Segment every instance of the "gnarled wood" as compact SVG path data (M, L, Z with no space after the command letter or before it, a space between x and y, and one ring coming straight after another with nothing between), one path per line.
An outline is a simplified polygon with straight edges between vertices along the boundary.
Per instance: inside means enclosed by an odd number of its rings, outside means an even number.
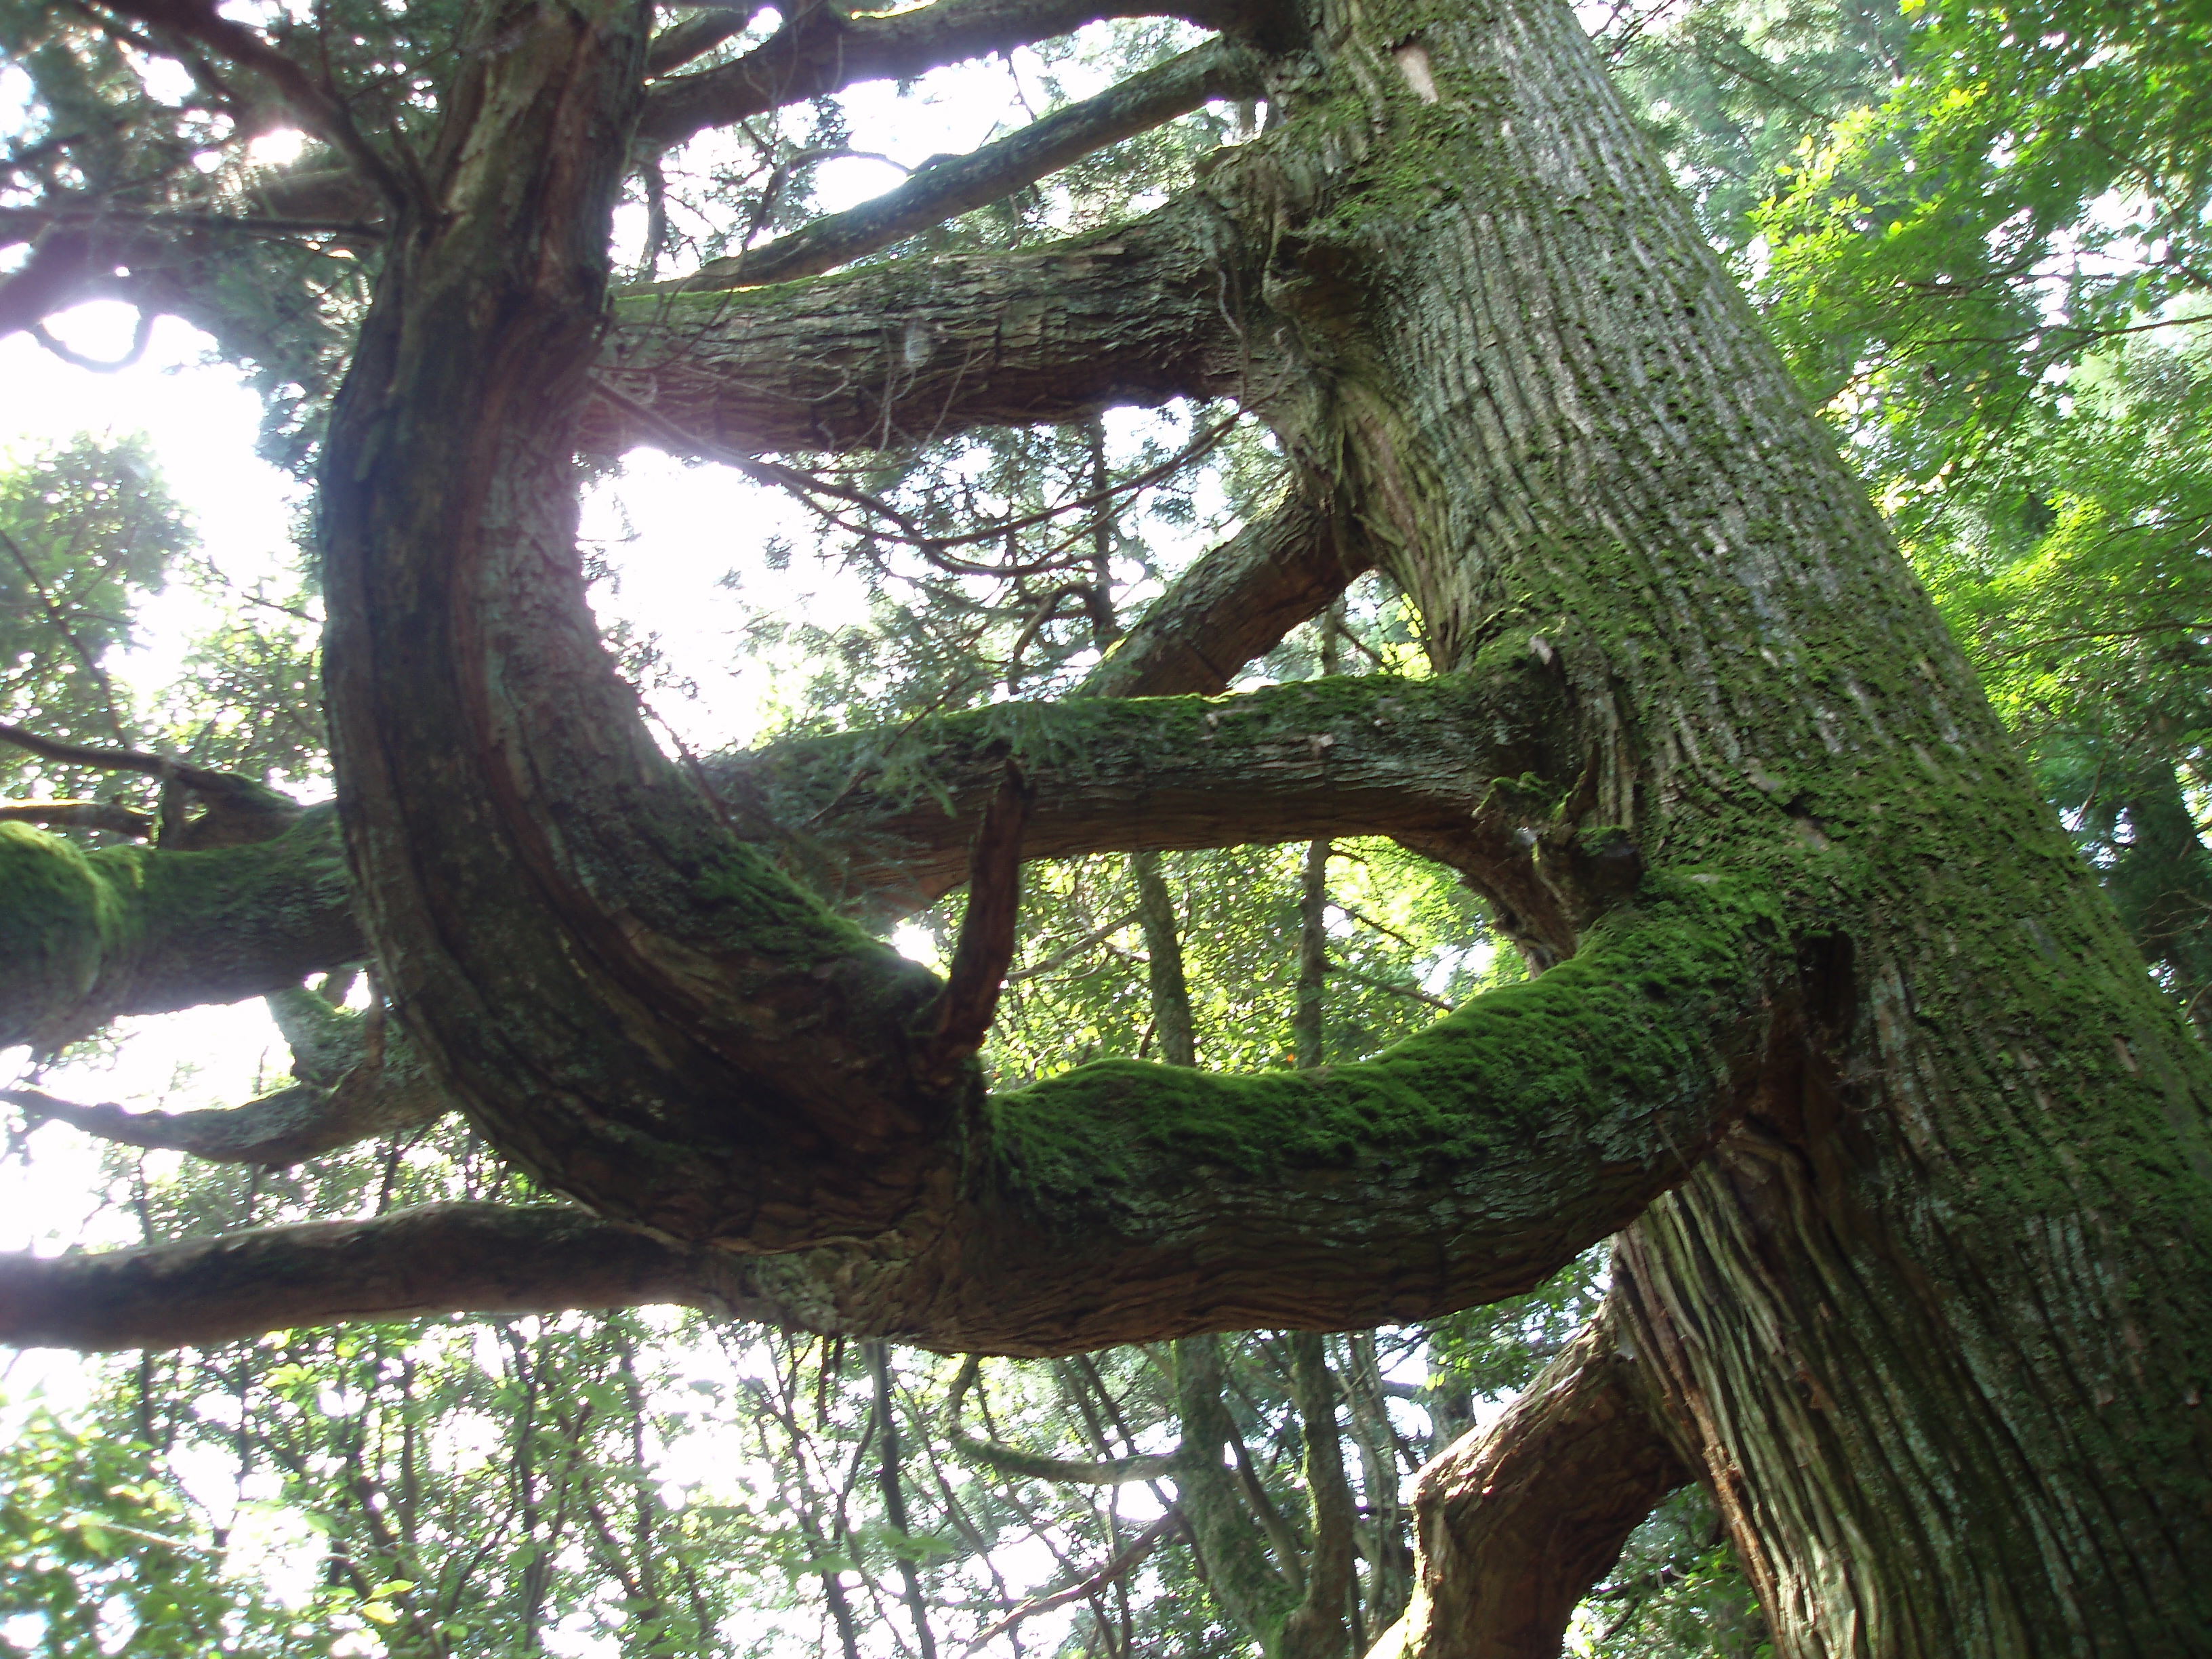
M1471 1432L1422 1469L1413 1501L1419 1567L1413 1597L1402 1620L1374 1645L1368 1659L1558 1659L1573 1610L1614 1564L1629 1534L1668 1492L1690 1482L1692 1474L1650 1413L1633 1361L1622 1351L1618 1312L1609 1302L1593 1324L1577 1334L1493 1425Z

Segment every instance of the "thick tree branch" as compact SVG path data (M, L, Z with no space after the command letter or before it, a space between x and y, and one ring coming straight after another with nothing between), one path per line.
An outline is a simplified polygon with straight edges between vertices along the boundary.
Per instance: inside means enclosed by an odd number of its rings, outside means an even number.
M938 0L938 3L884 17L848 17L839 5L800 3L786 8L786 23L754 51L731 64L664 81L650 90L639 127L640 137L664 145L683 142L708 126L725 125L868 80L914 78L930 70L1064 34L1093 21L1113 17L1174 15L1214 22L1232 8L1194 0Z
M733 1259L697 1255L568 1207L453 1201L392 1212L373 1219L277 1226L106 1254L0 1257L0 1344L94 1350L210 1345L296 1326L351 1320L398 1320L465 1311L520 1314L674 1303L754 1318L776 1319L781 1309L745 1293L742 1267Z
M49 1049L92 1032L116 1018L237 1000L295 987L305 976L360 961L366 951L356 921L334 811L312 808L284 835L262 843L191 853L122 846L87 851L16 823L0 824L0 1046L25 1042Z
M870 267L806 282L720 294L647 296L623 301L598 373L600 381L653 413L649 421L605 398L587 410L576 442L586 453L615 454L640 445L702 453L887 449L986 426L1074 422L1109 404L1157 404L1181 396L1263 404L1277 386L1261 331L1240 313L1257 283L1207 204L1192 198L1121 228L1031 252L941 256Z
M695 275L637 291L657 293L700 293L785 282L826 272L942 221L1000 199L1096 150L1122 141L1218 99L1256 92L1263 64L1256 53L1218 37L1111 88L963 156L930 165L890 191L842 213L830 215L771 243L708 264Z
M961 1186L879 1237L765 1256L670 1247L574 1211L451 1205L374 1222L276 1229L112 1255L14 1261L0 1271L0 1341L91 1347L211 1342L295 1324L466 1310L514 1312L665 1302L958 1352L1055 1354L1229 1328L1347 1328L1364 1319L1415 1321L1525 1290L1680 1182L1769 1081L1772 965L1755 895L1729 898L1727 884L1677 880L1595 928L1583 952L1536 980L1488 994L1372 1061L1237 1079L1126 1061L1092 1064L992 1103Z
M1371 1651L1370 1659L1556 1659L1573 1609L1613 1565L1630 1533L1668 1492L1689 1482L1692 1474L1651 1416L1618 1340L1618 1313L1610 1303L1492 1427L1468 1434L1423 1470L1414 1498L1419 1553L1418 1586L1404 1619Z

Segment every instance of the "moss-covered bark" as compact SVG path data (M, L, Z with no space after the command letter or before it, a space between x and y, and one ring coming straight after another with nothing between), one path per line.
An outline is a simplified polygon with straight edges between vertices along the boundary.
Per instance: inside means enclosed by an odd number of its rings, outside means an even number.
M261 844L203 852L179 852L128 846L89 851L18 823L0 823L0 1047L22 1042L51 1050L96 1030L117 1018L241 1000L297 986L304 976L362 959L366 948L353 916L335 815L324 808L309 813L284 836Z
M1328 387L1321 418L1353 505L1419 606L1441 666L1515 639L1556 654L1575 707L1581 766L1553 781L1561 827L1627 837L1655 870L1712 859L1770 896L1800 967L1796 1075L1626 1236L1620 1269L1640 1358L1692 1464L1716 1490L1788 1655L2184 1651L2212 1621L2211 1593L2189 1564L2212 1551L2212 1430L2197 1402L2212 1364L2212 1076L2033 789L1952 644L1668 184L1563 5L1348 3L1312 10L1328 73L1285 104L1279 148L1242 170L1273 214L1275 293ZM1539 845L1511 903L1553 892L1555 924L1580 932L1577 873L1564 836Z

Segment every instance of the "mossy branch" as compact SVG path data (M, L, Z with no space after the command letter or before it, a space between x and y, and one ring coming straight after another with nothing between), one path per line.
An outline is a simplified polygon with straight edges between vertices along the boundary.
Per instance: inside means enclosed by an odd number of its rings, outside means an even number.
M128 845L88 851L18 823L0 823L0 1046L25 1042L50 1050L97 1030L115 1018L234 1001L295 988L306 975L361 961L366 951L351 912L349 887L332 810L316 807L273 841L206 851L177 851Z

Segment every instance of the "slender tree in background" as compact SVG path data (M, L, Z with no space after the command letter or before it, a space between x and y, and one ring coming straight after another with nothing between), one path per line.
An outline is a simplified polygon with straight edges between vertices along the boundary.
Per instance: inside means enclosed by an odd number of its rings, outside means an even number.
M397 1018L303 1104L317 1125L358 1123L388 1091L432 1088L558 1204L463 1202L7 1267L0 1335L88 1347L177 1345L358 1316L677 1303L824 1332L1033 1356L1262 1326L1310 1333L1431 1317L1517 1293L1618 1232L1606 1307L1498 1425L1433 1466L1417 1498L1421 1561L1393 1652L1541 1653L1653 1504L1692 1479L1710 1491L1784 1654L2173 1653L2212 1624L2200 1563L2212 1549L2207 1061L2021 765L1964 659L1564 8L1552 0L1188 5L1204 44L870 204L619 294L607 250L617 198L698 135L869 76L908 76L1126 9L955 0L886 16L798 5L757 47L695 69L714 14L652 34L642 7L483 4L419 20L250 27L189 0L129 0L104 12L118 39L184 63L213 122L276 106L324 142L320 168L237 196L161 171L116 127L38 204L0 311L12 328L92 293L187 312L248 350L258 318L222 310L223 275L328 321L267 352L306 405L343 368L315 464L337 813L283 814L211 771L164 772L240 845L98 850L1 824L0 1039L55 1047L119 1015L271 992L368 958ZM939 715L902 734L836 733L701 767L662 755L592 623L576 544L577 458L650 443L787 477L764 453L861 453L1182 397L1232 400L1268 424L1287 462L1280 501L1139 619L1078 697ZM975 1061L1013 954L1022 859L1386 835L1466 874L1535 969L1371 1060L1247 1076L1114 1060L989 1094ZM1264 99L1269 120L1161 206L1051 246L851 263L1212 97ZM1433 670L1204 697L1370 567L1406 594ZM947 977L908 964L787 872L805 863L874 916L969 886ZM974 547L845 473L797 484L939 561ZM254 237L306 222L369 276L365 304Z

